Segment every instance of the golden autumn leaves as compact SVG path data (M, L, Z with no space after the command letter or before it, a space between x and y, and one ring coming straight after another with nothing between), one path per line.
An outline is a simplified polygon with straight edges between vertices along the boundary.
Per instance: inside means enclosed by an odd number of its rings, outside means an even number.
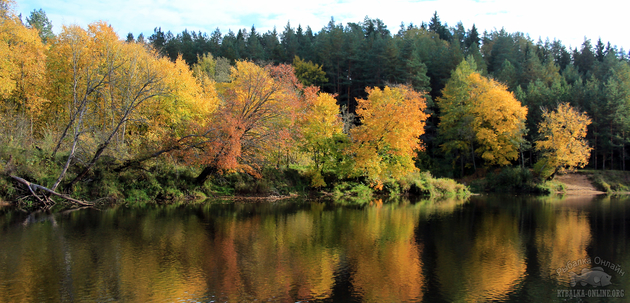
M426 107L425 98L419 93L407 86L400 85L395 87L367 88L368 98L358 100L357 115L361 121L360 125L354 127L347 133L343 133L343 125L338 115L339 110L333 97L322 92L316 97L313 90L307 92L307 107L301 123L304 130L302 149L311 156L313 164L310 168L313 187L326 186L322 173L326 171L334 173L341 177L366 177L374 188L380 189L385 181L398 180L417 170L414 161L415 154L422 148L419 137L424 133L424 126L428 115L424 111Z
M370 177L376 188L382 187L382 183L391 177L397 181L416 170L414 159L416 152L421 150L422 146L419 138L424 132L425 122L429 115L425 113L426 105L425 99L421 93L414 91L408 86L401 86L391 88L386 86L383 90L376 88L367 88L368 97L366 100L358 99L357 115L361 118L361 124L349 132L354 143L352 151L354 152L357 170Z
M109 25L101 22L90 24L86 30L76 26L64 27L59 35L43 45L35 30L24 27L14 15L0 18L0 72L0 96L3 100L2 115L19 113L30 122L31 137L52 137L52 158L60 149L70 154L53 189L61 183L71 163L83 163L70 185L85 177L102 155L106 154L120 161L142 161L171 151L176 161L204 168L196 181L200 184L214 173L241 171L257 176L262 167L279 166L298 163L306 167L313 187L326 186L325 178L361 178L377 189L390 180L399 180L416 171L415 156L422 148L421 140L429 114L424 94L404 85L366 88L367 98L357 100L356 120L342 121L335 96L320 91L314 86L305 87L303 77L318 82L324 81L320 66L303 67L297 78L294 66L285 64L264 66L245 61L236 61L227 79L216 82L212 76L215 65L211 56L203 56L202 65L191 68L180 58L172 62L144 44L123 42ZM507 165L518 158L523 143L527 110L504 85L476 73L472 62L464 61L455 71L437 101L440 111L439 130L444 151L462 159L483 159L486 166ZM573 131L569 137L557 135L548 147L544 140L536 144L548 161L547 167L571 167L585 163L590 150L570 154L571 159L550 152L553 146L571 146L566 139L582 143L583 132ZM549 115L550 120L587 126L586 120L567 121ZM297 65L309 65L296 57Z
M572 169L578 167L584 167L588 162L592 148L588 144L584 138L587 132L587 126L592 122L585 113L579 113L568 104L564 103L559 105L556 111L543 110L543 120L539 126L539 131L541 135L541 139L536 142L536 150L542 153L542 159L537 163L535 168L545 177L553 176L558 170L567 169Z
M504 84L482 76L477 72L474 60L469 58L461 63L453 73L442 93L442 97L437 99L441 114L439 130L444 142L441 146L445 152L457 152L459 160L470 157L472 164L476 169L475 157L479 156L489 165L506 166L519 158L519 152L526 141L523 137L526 133L525 123L528 110L509 92ZM591 149L584 139L590 120L585 113L580 114L567 104L561 104L555 112L544 111L543 120L539 125L540 139L536 141L536 150L543 154L535 170L544 177L552 176L558 169L567 168L583 167L587 164Z
M507 89L505 85L482 76L475 71L474 62L463 61L454 72L443 91L443 96L437 100L442 114L440 126L440 132L446 142L441 146L446 153L456 149L462 156L469 154L475 167L475 155L481 156L488 165L498 165L503 166L518 158L518 150L519 144L525 132L525 121L527 110Z
M250 62L238 61L232 70L232 81L218 86L217 93L222 102L216 112L209 116L210 121L205 128L197 129L204 135L191 137L187 145L197 149L184 148L188 161L200 161L206 168L197 180L200 184L213 173L235 170L241 170L255 175L264 164L288 164L287 158L306 158L307 174L311 177L311 186L318 187L325 186L324 175L331 174L340 178L355 177L366 177L377 189L385 180L402 178L415 170L413 158L420 147L419 137L424 131L424 125L427 115L423 112L426 107L423 96L406 86L402 86L368 89L368 99L358 101L360 109L356 110L362 124L345 133L334 96L321 92L314 86L305 87L298 81L290 65L260 66Z

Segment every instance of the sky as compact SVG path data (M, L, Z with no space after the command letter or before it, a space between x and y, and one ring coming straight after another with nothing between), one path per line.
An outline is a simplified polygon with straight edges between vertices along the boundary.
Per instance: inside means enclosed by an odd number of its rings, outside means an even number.
M131 32L136 38L140 32L146 37L150 36L156 27L161 27L164 32L180 33L184 30L206 32L209 36L217 27L225 35L229 29L235 32L243 28L250 30L253 24L260 34L276 27L278 32L282 32L289 21L294 29L300 23L304 29L308 24L315 34L328 24L332 17L336 23L361 22L367 16L372 19L381 19L392 33L397 33L401 23L420 25L424 20L427 24L436 10L441 21L453 27L460 21L468 31L474 23L480 32L504 29L508 32L521 32L529 35L535 42L539 39L560 40L567 47L580 48L586 36L594 46L600 37L603 42L625 48L626 53L630 48L630 37L627 33L628 25L624 0L602 0L591 2L579 2L552 0L508 1L504 0L316 0L309 1L267 0L232 0L222 1L180 0L176 1L162 0L17 0L17 10L25 18L34 10L43 9L52 23L54 32L59 33L63 25L77 24L85 28L90 22L107 21L123 39Z

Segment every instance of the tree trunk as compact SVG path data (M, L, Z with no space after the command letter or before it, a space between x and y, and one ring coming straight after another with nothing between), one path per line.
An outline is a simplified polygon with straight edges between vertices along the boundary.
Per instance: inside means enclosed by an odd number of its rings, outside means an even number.
M459 158L460 156L461 172L461 178L465 177L464 176L464 154L460 152Z
M593 133L595 133L595 140L593 140L593 150L591 154L592 157L593 155L593 167L596 171L597 169L597 126L595 126L593 130ZM597 124L597 119L595 119L595 124Z
M52 187L51 190L55 191L56 189L63 179L70 165L73 158L74 158L74 154L76 150L77 140L78 142L78 136L75 136L75 138L72 146L71 151L65 164L63 168L62 167L62 171L58 177L58 178Z
M611 135L610 139L611 151L611 155L610 162L611 160L610 169L613 170L614 153L613 136L613 123L611 119L610 123L610 127Z
M42 190L48 193L62 198L80 205L87 206L92 206L92 204L79 200L78 200L56 192L43 186L27 181L24 179L16 176L10 175L10 177L23 184L28 187L28 188L32 195L38 199L38 200L42 201L40 197L35 194L34 190Z
M474 170L476 173L477 169L475 160L475 156L474 149L471 141L470 143L472 159Z
M521 145L520 151L521 159L521 166L523 170L524 168L524 155L522 147L522 142Z
M195 184L200 186L203 185L208 178L208 177L217 173L217 170L215 166L206 166L203 170L195 180Z

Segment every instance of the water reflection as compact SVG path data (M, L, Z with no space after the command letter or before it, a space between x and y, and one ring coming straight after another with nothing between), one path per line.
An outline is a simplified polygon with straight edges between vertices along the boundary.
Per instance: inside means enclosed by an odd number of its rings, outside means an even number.
M625 272L630 272L630 242L627 237L630 209L628 201L613 198L580 200L541 200L536 197L473 197L469 202L454 200L411 202L407 200L375 201L367 207L337 206L331 203L302 201L258 204L208 204L201 206L169 206L132 209L121 207L102 210L85 209L71 212L27 214L7 208L0 209L0 302L43 301L126 301L143 302L191 300L196 301L316 301L320 300L378 302L491 301L560 301L555 290L568 287L568 274L557 274L556 269L565 265L567 261L597 256L618 263ZM607 270L613 277L608 288L630 290L630 274L621 275Z
M382 207L372 207L362 211L353 211L348 213L346 217L354 223L342 232L342 237L352 244L347 247L347 255L353 266L351 281L355 291L367 302L396 302L421 301L423 295L424 279L422 272L422 262L420 258L422 245L414 241L414 230L419 219L420 204L414 205L403 205L387 204Z
M454 220L444 221L440 233L436 235L435 239L437 251L437 277L441 286L441 291L446 300L468 302L505 300L512 292L516 291L519 284L525 276L525 249L518 230L517 220L508 214L495 214L486 215L480 218L472 217L466 217L461 220ZM448 236L451 232L458 236Z
M538 260L541 269L540 274L542 279L553 279L565 284L569 282L568 274L558 274L557 270L566 266L568 261L575 261L584 260L588 258L587 248L591 240L590 226L588 218L584 212L567 208L562 208L558 209L548 205L544 205L541 209L538 214L535 240L536 244ZM590 264L580 264L579 266L570 270L579 274L583 268L590 268Z

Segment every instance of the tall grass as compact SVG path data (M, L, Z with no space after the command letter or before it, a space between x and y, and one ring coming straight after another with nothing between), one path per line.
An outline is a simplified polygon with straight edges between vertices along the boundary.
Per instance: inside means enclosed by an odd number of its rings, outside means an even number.
M467 196L471 194L467 186L456 182L455 180L447 178L435 178L428 172L415 172L398 181L401 192L413 195L434 197L451 196Z

